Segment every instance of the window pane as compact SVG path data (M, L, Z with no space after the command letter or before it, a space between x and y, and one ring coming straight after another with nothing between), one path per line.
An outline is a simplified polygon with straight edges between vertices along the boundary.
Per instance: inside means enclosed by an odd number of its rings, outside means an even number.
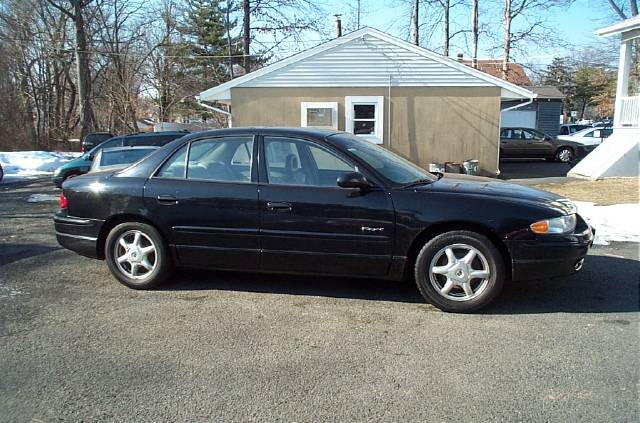
M157 176L165 178L184 178L185 174L185 164L186 160L187 144L178 150L162 167L159 172Z
M333 127L332 116L333 109L329 108L308 108L306 112L307 112L307 126L312 127Z
M375 121L362 121L354 120L354 134L358 135L373 134L374 134L375 128Z
M222 137L197 141L192 143L188 164L187 179L193 179L224 182L251 182L251 154L246 151L252 152L253 146L253 137Z
M375 119L375 105L371 104L357 104L353 106L354 108L354 115L355 119Z
M316 166L318 170L336 171L345 172L349 172L354 171L354 168L344 161L330 152L324 149L318 147L314 145L309 145L309 149L314 160Z
M303 185L329 187L337 187L336 181L337 177L348 171L354 171L353 167L337 156L312 142L291 138L265 137L266 163L269 183L280 185Z

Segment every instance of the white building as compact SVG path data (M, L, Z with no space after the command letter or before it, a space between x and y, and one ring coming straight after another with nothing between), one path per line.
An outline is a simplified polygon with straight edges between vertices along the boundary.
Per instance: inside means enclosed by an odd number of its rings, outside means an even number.
M614 116L614 131L612 135L570 171L568 175L595 179L604 177L627 176L638 176L640 163L640 88L631 89L629 77L632 64L633 40L640 39L640 15L638 15L597 31L598 35L605 37L620 36L620 52Z

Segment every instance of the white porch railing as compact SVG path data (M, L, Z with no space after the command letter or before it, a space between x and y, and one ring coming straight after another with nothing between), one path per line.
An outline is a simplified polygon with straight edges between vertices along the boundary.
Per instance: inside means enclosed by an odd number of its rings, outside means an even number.
M620 103L620 110L615 112L620 114L619 121L618 119L620 125L625 126L640 127L640 96L632 96L628 97L622 97Z

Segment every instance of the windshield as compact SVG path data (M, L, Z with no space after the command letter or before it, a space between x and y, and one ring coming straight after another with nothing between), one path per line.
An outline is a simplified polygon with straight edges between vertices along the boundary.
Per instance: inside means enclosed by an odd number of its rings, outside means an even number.
M394 185L404 185L423 180L435 181L437 178L425 170L417 166L405 159L395 154L360 137L345 133L329 136L330 140L345 149L379 173L380 176L388 182Z

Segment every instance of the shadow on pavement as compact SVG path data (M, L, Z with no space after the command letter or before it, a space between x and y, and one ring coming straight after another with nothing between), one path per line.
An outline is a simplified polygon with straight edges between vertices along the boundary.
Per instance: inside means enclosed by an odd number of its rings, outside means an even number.
M500 173L499 179L525 179L536 178L559 177L565 177L568 171L571 169L572 165L564 163L530 160L505 159L499 163Z
M484 314L530 314L559 312L580 313L599 313L632 312L639 310L638 298L640 263L635 260L605 256L589 256L582 271L570 277L552 280L508 283L496 302L480 312ZM383 280L282 275L243 274L228 272L211 272L180 269L172 279L163 286L163 290L185 291L198 290L222 290L307 296L316 296L410 303L420 303L424 301L413 284Z
M11 243L13 244L2 243L0 246L0 266L2 266L20 260L44 254L61 249L61 247L54 247L37 244L23 244Z

